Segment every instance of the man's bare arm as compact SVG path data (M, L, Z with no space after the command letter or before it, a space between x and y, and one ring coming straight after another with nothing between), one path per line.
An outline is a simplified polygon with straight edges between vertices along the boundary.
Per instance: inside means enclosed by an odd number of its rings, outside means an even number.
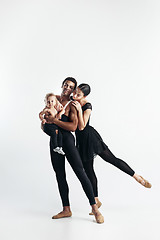
M69 118L69 122L64 122L59 120L55 118L53 118L52 122L58 126L68 131L75 131L77 128L78 120L77 115L77 111L74 106L70 105L70 111Z

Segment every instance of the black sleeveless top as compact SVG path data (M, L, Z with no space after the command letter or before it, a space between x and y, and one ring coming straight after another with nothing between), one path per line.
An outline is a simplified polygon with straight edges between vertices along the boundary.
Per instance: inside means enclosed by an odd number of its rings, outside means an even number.
M64 114L62 114L60 121L67 122L69 122L69 117ZM60 129L61 133L69 132L71 132L60 127L57 127Z
M82 130L81 131L77 128L76 132L75 130L76 138L76 145L80 154L82 161L82 162L91 161L97 155L101 153L106 149L108 149L107 145L104 143L100 135L93 127L89 125L90 117L86 125L86 127ZM92 111L92 106L89 102L82 106L82 110L83 112L88 109L91 109Z
M64 114L62 115L60 120L66 122L68 122L69 117Z

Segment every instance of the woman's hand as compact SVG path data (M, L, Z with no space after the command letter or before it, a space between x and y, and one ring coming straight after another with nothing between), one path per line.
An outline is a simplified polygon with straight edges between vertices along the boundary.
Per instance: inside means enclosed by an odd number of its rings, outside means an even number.
M82 111L81 104L77 101L72 101L72 105L76 108L78 112Z

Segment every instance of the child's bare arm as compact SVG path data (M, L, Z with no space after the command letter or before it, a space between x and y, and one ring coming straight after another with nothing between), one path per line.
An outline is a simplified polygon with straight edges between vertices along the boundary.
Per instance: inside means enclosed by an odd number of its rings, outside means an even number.
M57 100L57 103L55 107L58 113L57 113L55 117L58 119L61 119L61 117L65 112L65 110L62 104Z
M57 119L61 119L61 116L65 113L65 109L63 108L61 111L60 110L56 116Z
M44 113L42 110L39 114L39 117L41 121L45 118L43 118Z
M45 108L39 113L39 117L41 121L44 119L44 116L46 108Z

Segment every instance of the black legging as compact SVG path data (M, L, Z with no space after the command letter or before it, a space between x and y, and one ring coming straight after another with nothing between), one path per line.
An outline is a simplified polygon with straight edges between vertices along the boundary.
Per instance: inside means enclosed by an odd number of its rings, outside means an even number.
M66 131L62 131L63 139L63 149L66 155L66 157L76 175L80 181L83 188L89 200L90 205L96 204L95 203L94 194L92 186L90 181L87 176L85 171L78 151L75 145L75 141L73 136L70 132ZM53 168L56 174L56 177L61 198L63 206L68 206L70 205L68 196L69 190L68 185L66 180L65 163L65 158L64 156L53 151L52 142L51 140L50 142L50 148L51 160Z
M133 171L127 163L120 159L115 157L112 152L108 149L107 149L102 152L103 153L98 154L102 159L111 164L115 166L124 172L130 175L131 176L133 176L135 172ZM83 165L88 177L90 179L93 189L95 198L96 197L98 197L98 192L97 179L94 170L93 164L93 160L87 162L83 162L83 164ZM83 161L83 159L81 160Z

